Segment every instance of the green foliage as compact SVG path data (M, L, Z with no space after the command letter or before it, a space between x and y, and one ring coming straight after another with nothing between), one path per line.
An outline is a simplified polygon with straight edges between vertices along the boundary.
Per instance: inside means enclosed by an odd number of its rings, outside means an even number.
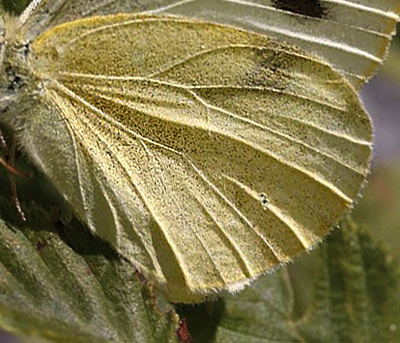
M162 313L152 290L141 282L132 267L118 256L107 244L92 236L83 225L74 220L65 225L55 205L45 209L34 204L25 207L29 224L20 224L10 199L1 197L0 202L0 322L1 327L33 342L177 342L176 334L177 320L173 311L166 305ZM398 266L391 253L364 228L360 228L349 220L345 220L320 248L285 269L264 277L240 293L226 296L197 306L176 305L179 316L187 320L190 332L196 343L254 342L367 343L374 342L395 343L400 340L400 279ZM40 178L34 178L34 183L45 184ZM43 194L39 201L45 203Z
M30 1L28 0L4 0L0 2L0 7L2 7L8 11L9 13L18 14L22 12L23 11Z
M240 294L230 295L214 303L204 304L195 308L189 307L180 307L180 315L188 318L189 328L197 342L205 342L226 343L230 342L257 343L275 342L296 343L321 343L325 342L334 343L400 342L400 299L399 268L392 256L381 243L377 243L366 229L357 226L349 220L344 220L341 225L341 229L335 231L321 248L289 267L272 275L265 276Z
M176 333L177 319L168 306L158 304L152 289L141 283L133 268L118 256L108 245L89 234L87 228L76 221L64 219L62 201L52 205L49 199L58 199L39 174L32 179L19 179L18 189L24 203L29 204L32 198L41 205L24 205L28 220L28 224L21 224L7 192L9 185L3 172L0 192L7 195L0 198L0 269L0 326L30 342L177 342ZM196 306L176 305L180 317L186 319L195 343L245 342L356 343L396 343L400 341L400 279L398 265L391 252L365 229L345 220L318 249L282 270L262 278L240 293L230 295ZM27 169L21 164L18 169ZM162 313L160 307L166 307Z
M399 228L400 218L400 196L400 164L397 162L393 163L387 163L380 166L375 169L366 189L363 192L363 198L355 208L352 214L355 222L366 225L380 237L382 236L392 249L396 257L400 259L400 232Z
M49 342L74 342L78 343L123 342L176 342L175 329L178 321L171 306L165 314L156 308L156 298L151 289L143 285L132 266L119 257L107 244L92 236L80 223L73 221L64 226L60 219L49 220L49 215L34 205L28 207L26 212L30 224L22 225L14 220L13 210L8 199L0 198L0 309L0 326L23 337L40 338Z

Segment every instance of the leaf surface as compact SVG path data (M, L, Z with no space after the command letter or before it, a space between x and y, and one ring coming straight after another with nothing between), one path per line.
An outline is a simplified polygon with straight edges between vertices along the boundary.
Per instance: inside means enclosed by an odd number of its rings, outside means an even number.
M376 241L365 228L356 226L351 220L347 219L342 221L340 230L334 231L324 246L289 267L274 274L263 277L241 293L227 297L215 303L207 303L195 308L185 307L180 309L180 315L187 318L189 329L195 341L222 343L234 342L259 343L283 342L288 343L371 343L375 342L396 343L400 339L400 276L398 263L384 245Z
M50 220L49 215L34 205L29 206L27 213L30 225L22 225L9 218L15 217L9 200L1 197L0 242L0 323L1 327L31 342L58 342L89 343L176 342L176 316L172 310L162 314L156 307L155 296L149 288L141 284L132 266L121 258L105 243L90 235L85 227L74 221L64 227L60 220Z

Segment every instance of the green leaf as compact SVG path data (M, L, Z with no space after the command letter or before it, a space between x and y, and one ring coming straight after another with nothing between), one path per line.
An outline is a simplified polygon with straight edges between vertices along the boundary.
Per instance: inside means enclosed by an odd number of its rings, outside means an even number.
M27 0L1 0L0 3L0 8L2 8L9 13L16 14L20 14L26 7L29 3L31 1Z
M341 225L341 229L334 232L323 247L292 266L275 274L264 277L236 296L229 296L215 303L207 303L196 308L184 307L180 309L181 316L187 318L189 329L196 342L208 342L223 343L228 342L263 343L267 342L304 343L351 343L400 342L400 278L399 267L385 247L374 241L368 231L355 225L349 220L344 220Z
M177 342L176 333L177 317L171 308L163 314L155 307L156 299L150 288L142 284L132 266L119 257L107 244L89 234L87 229L76 221L64 226L60 219L50 220L48 215L33 204L26 210L29 224L22 225L11 218L15 216L15 211L9 200L0 196L0 256L0 326L6 330L22 337L29 337L28 342L72 342L77 343L130 342Z
M371 228L376 235L383 238L393 250L394 255L399 259L400 257L400 248L399 250L400 234L399 226L400 220L400 196L400 163L394 159L380 164L375 167L369 180L368 185L362 192L363 196L353 211L352 216L357 223L364 224ZM388 133L386 128L395 123L397 113L395 111L392 118L385 124L386 119L381 121L382 136L386 135L385 141L391 142L397 137ZM391 146L390 151L391 157L393 154L393 146ZM391 74L395 77L396 74L393 70ZM391 82L387 79L382 82ZM399 78L400 76L400 67L399 69ZM398 88L400 91L400 82ZM396 106L393 104L387 106ZM395 107L392 109L396 111Z

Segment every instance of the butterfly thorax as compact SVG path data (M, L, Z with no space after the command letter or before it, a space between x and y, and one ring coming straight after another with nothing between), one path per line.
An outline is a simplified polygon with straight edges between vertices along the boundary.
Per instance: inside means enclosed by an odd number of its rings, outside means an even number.
M1 45L2 55L0 69L0 122L9 122L9 119L16 119L16 113L24 111L20 104L25 103L30 104L41 92L42 84L41 79L43 79L38 67L39 63L33 53L29 42L25 40L18 34L18 30L14 28L13 21L6 21L5 33Z

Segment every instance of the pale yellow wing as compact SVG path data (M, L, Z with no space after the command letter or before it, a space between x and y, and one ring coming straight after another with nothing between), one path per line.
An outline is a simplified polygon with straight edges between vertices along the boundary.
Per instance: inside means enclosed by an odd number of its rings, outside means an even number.
M298 45L310 53L317 55L343 74L358 91L368 79L373 76L382 63L386 55L392 36L395 32L400 10L400 0L300 0L195 0L193 1L171 1L172 4L154 12L155 13L164 12L194 17L232 25L275 37L280 40L291 44Z
M32 39L51 26L83 17L123 12L148 12L177 14L235 26L275 37L281 41L300 46L307 51L320 57L342 73L357 90L373 75L382 63L384 59L399 18L400 0L310 0L304 1L268 0L101 0L37 0L21 18L26 27L28 39Z
M29 154L70 203L79 217L96 233L108 241L162 289L170 301L195 302L214 291L239 289L252 278L294 258L297 254L313 247L353 202L368 172L372 135L370 121L351 86L329 66L292 47L274 42L266 37L219 25L169 17L119 15L82 20L52 28L31 45L36 57L32 63L43 83L43 92L36 108L32 107L21 113L22 143Z

